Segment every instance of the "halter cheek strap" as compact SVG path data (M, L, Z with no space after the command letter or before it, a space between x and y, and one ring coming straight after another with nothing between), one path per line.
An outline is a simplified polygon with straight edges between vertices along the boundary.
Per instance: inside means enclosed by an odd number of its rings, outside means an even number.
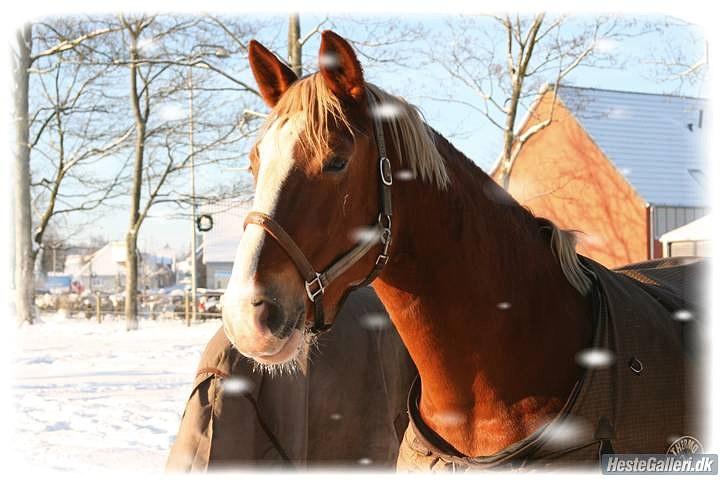
M392 232L392 215L391 188L393 181L391 164L386 154L386 147L382 123L378 117L373 115L375 135L379 156L377 167L379 186L380 209L376 221L369 227L380 237L366 238L345 254L333 262L322 272L317 272L299 247L286 231L270 216L262 212L252 211L248 213L244 225L254 224L263 228L289 256L303 278L306 293L313 306L314 322L308 327L311 333L316 334L329 329L330 325L326 325L323 304L323 296L327 287L337 278L358 262L375 246L381 244L382 248L369 275L354 285L355 288L367 285L376 278L388 263ZM371 92L367 90L370 106L374 106L375 100Z

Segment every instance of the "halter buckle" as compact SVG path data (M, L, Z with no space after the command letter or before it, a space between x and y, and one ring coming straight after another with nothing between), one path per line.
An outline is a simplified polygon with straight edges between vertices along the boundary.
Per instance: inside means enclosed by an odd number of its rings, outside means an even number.
M381 156L379 163L380 175L382 183L387 186L391 186L393 182L391 163L387 156Z
M315 300L319 295L324 294L325 288L324 284L321 279L321 274L317 272L315 278L310 281L305 281L305 289L308 296L311 302L315 302ZM314 291L312 291L312 286L317 285Z
M375 268L379 267L380 268L384 267L388 262L389 258L389 256L385 254L379 254L375 263Z

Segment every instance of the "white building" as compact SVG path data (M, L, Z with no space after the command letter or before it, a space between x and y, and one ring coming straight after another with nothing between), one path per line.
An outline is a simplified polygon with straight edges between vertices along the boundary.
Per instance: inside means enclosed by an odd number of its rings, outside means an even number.
M206 214L212 218L212 229L203 233L202 260L206 268L206 287L212 289L226 289L229 280L236 252L242 236L244 219L252 206L252 200L247 199L207 205L201 208L199 212L200 215Z
M711 232L713 226L712 215L709 214L694 221L674 229L662 235L659 239L663 247L663 255L666 257L689 256L698 256L703 257L711 255L711 244L712 236Z
M122 241L114 241L107 244L91 255L70 255L66 257L65 266L65 274L71 275L74 282L79 282L84 290L99 291L110 293L122 292L125 286L126 270L126 244ZM174 283L173 258L143 253L139 253L139 278L138 285L139 289L165 287Z

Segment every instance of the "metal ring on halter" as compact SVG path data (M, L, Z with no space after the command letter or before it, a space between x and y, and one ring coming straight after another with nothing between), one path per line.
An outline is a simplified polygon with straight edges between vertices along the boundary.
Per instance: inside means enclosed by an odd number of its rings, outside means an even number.
M391 166L391 163L387 156L382 156L380 159L380 164L379 164L381 180L387 186L391 186L393 182Z
M379 224L383 229L392 231L391 230L392 222L391 217L390 215L384 214L380 212L378 215L378 219L377 220ZM386 224L384 223L383 222L383 217L386 218Z
M323 295L327 286L365 256L378 243L376 238L360 242L346 253L331 263L320 273L315 271L314 267L290 235L270 216L262 212L251 211L246 218L244 227L251 223L258 225L275 240L292 261L303 278L307 296L313 304L314 318L313 326L307 327L311 333L319 333L329 328L324 322ZM392 204L390 187L393 183L393 178L391 162L386 155L385 138L381 121L375 117L374 122L375 135L379 153L379 165L380 181L379 185L380 209L376 225L370 226L374 230L380 231L379 240L383 245L382 251L378 256L374 267L367 276L355 286L360 287L371 283L382 271L390 258L389 253L392 241ZM375 102L371 91L367 91L371 104Z
M384 244L388 246L389 242L391 238L391 229L387 228L384 228L380 236L380 241Z
M305 281L305 289L307 294L310 301L314 302L317 296L325 293L325 288L324 284L321 279L321 274L317 272L315 278L310 281ZM319 286L315 291L311 292L311 287L315 284Z

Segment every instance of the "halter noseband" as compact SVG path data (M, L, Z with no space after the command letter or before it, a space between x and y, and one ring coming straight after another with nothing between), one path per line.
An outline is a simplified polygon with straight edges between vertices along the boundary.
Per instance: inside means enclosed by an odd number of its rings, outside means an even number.
M249 224L259 225L271 236L288 255L303 278L306 294L314 306L314 323L309 328L310 333L317 334L330 328L324 323L323 295L326 288L338 277L355 264L375 246L381 243L383 247L372 270L366 278L355 284L353 288L365 286L375 279L389 260L392 230L392 217L391 188L393 181L391 164L386 154L386 148L382 123L378 116L373 116L375 133L379 156L378 169L380 209L377 219L370 227L378 234L379 238L367 237L348 252L333 262L323 272L317 272L292 238L274 219L265 213L254 211L249 212L244 223L244 229ZM370 107L376 102L371 92L367 90Z

